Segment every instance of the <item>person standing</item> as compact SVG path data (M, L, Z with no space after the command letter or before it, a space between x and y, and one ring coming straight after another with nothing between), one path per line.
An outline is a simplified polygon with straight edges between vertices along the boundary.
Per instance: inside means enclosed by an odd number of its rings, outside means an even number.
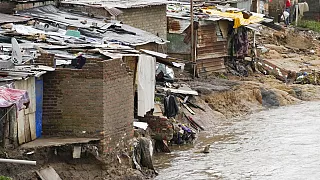
M290 23L290 12L291 4L290 0L286 0L285 7L285 11L289 13L289 16L287 17L285 17L285 24L288 26Z
M179 111L179 109L175 96L172 95L170 90L169 89L166 93L167 95L164 99L164 115L167 116L168 119L173 118L175 118Z

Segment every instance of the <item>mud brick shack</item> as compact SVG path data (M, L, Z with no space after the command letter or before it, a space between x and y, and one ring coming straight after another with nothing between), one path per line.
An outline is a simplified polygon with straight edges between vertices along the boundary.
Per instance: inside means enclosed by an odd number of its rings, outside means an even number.
M55 72L49 73L44 77L43 110L43 134L49 136L78 137L87 137L101 138L101 145L104 153L112 152L116 149L123 149L128 146L127 142L133 135L133 129L132 125L133 119L133 94L132 77L128 75L125 67L119 59L106 60L96 59L87 59L87 62L83 69L57 68ZM42 58L46 58L44 55Z

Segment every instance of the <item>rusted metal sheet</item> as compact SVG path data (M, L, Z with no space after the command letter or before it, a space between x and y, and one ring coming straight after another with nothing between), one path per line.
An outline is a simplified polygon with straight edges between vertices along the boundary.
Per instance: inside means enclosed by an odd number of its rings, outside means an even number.
M0 24L8 23L21 22L27 21L31 19L31 18L22 17L9 15L8 14L4 14L0 13Z
M203 24L199 27L197 35L198 36L197 41L197 72L199 76L207 76L215 72L224 72L225 70L224 59L227 55L227 42L225 41L218 41L219 36L218 38L216 27L217 29L217 25L215 23L212 23L208 24Z
M199 76L207 76L215 72L225 72L224 57L218 57L214 58L210 58L201 60L197 60L197 72Z

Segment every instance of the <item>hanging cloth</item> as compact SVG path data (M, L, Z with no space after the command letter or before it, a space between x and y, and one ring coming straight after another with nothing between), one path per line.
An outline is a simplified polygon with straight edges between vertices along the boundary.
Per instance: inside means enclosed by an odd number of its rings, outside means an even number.
M155 79L156 63L156 58L148 55L142 54L139 57L138 65L137 70L137 79L136 84L137 82L138 100L138 116L143 117L148 112L152 109L154 108L155 86Z

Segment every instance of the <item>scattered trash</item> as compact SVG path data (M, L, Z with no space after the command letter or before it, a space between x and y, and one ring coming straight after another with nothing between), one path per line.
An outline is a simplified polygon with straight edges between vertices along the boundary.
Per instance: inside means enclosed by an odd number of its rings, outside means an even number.
M41 180L61 180L60 176L57 173L53 168L54 167L49 166L46 168L42 169L38 171L36 171L37 175L39 176Z
M73 158L75 159L79 159L81 156L81 146L74 146L73 149Z
M133 126L139 128L140 128L144 130L146 130L148 126L148 124L144 122L133 122Z
M80 38L81 35L79 31L77 30L67 30L66 35L69 36Z
M29 151L31 152L27 152L26 155L31 155L35 153L34 151Z

